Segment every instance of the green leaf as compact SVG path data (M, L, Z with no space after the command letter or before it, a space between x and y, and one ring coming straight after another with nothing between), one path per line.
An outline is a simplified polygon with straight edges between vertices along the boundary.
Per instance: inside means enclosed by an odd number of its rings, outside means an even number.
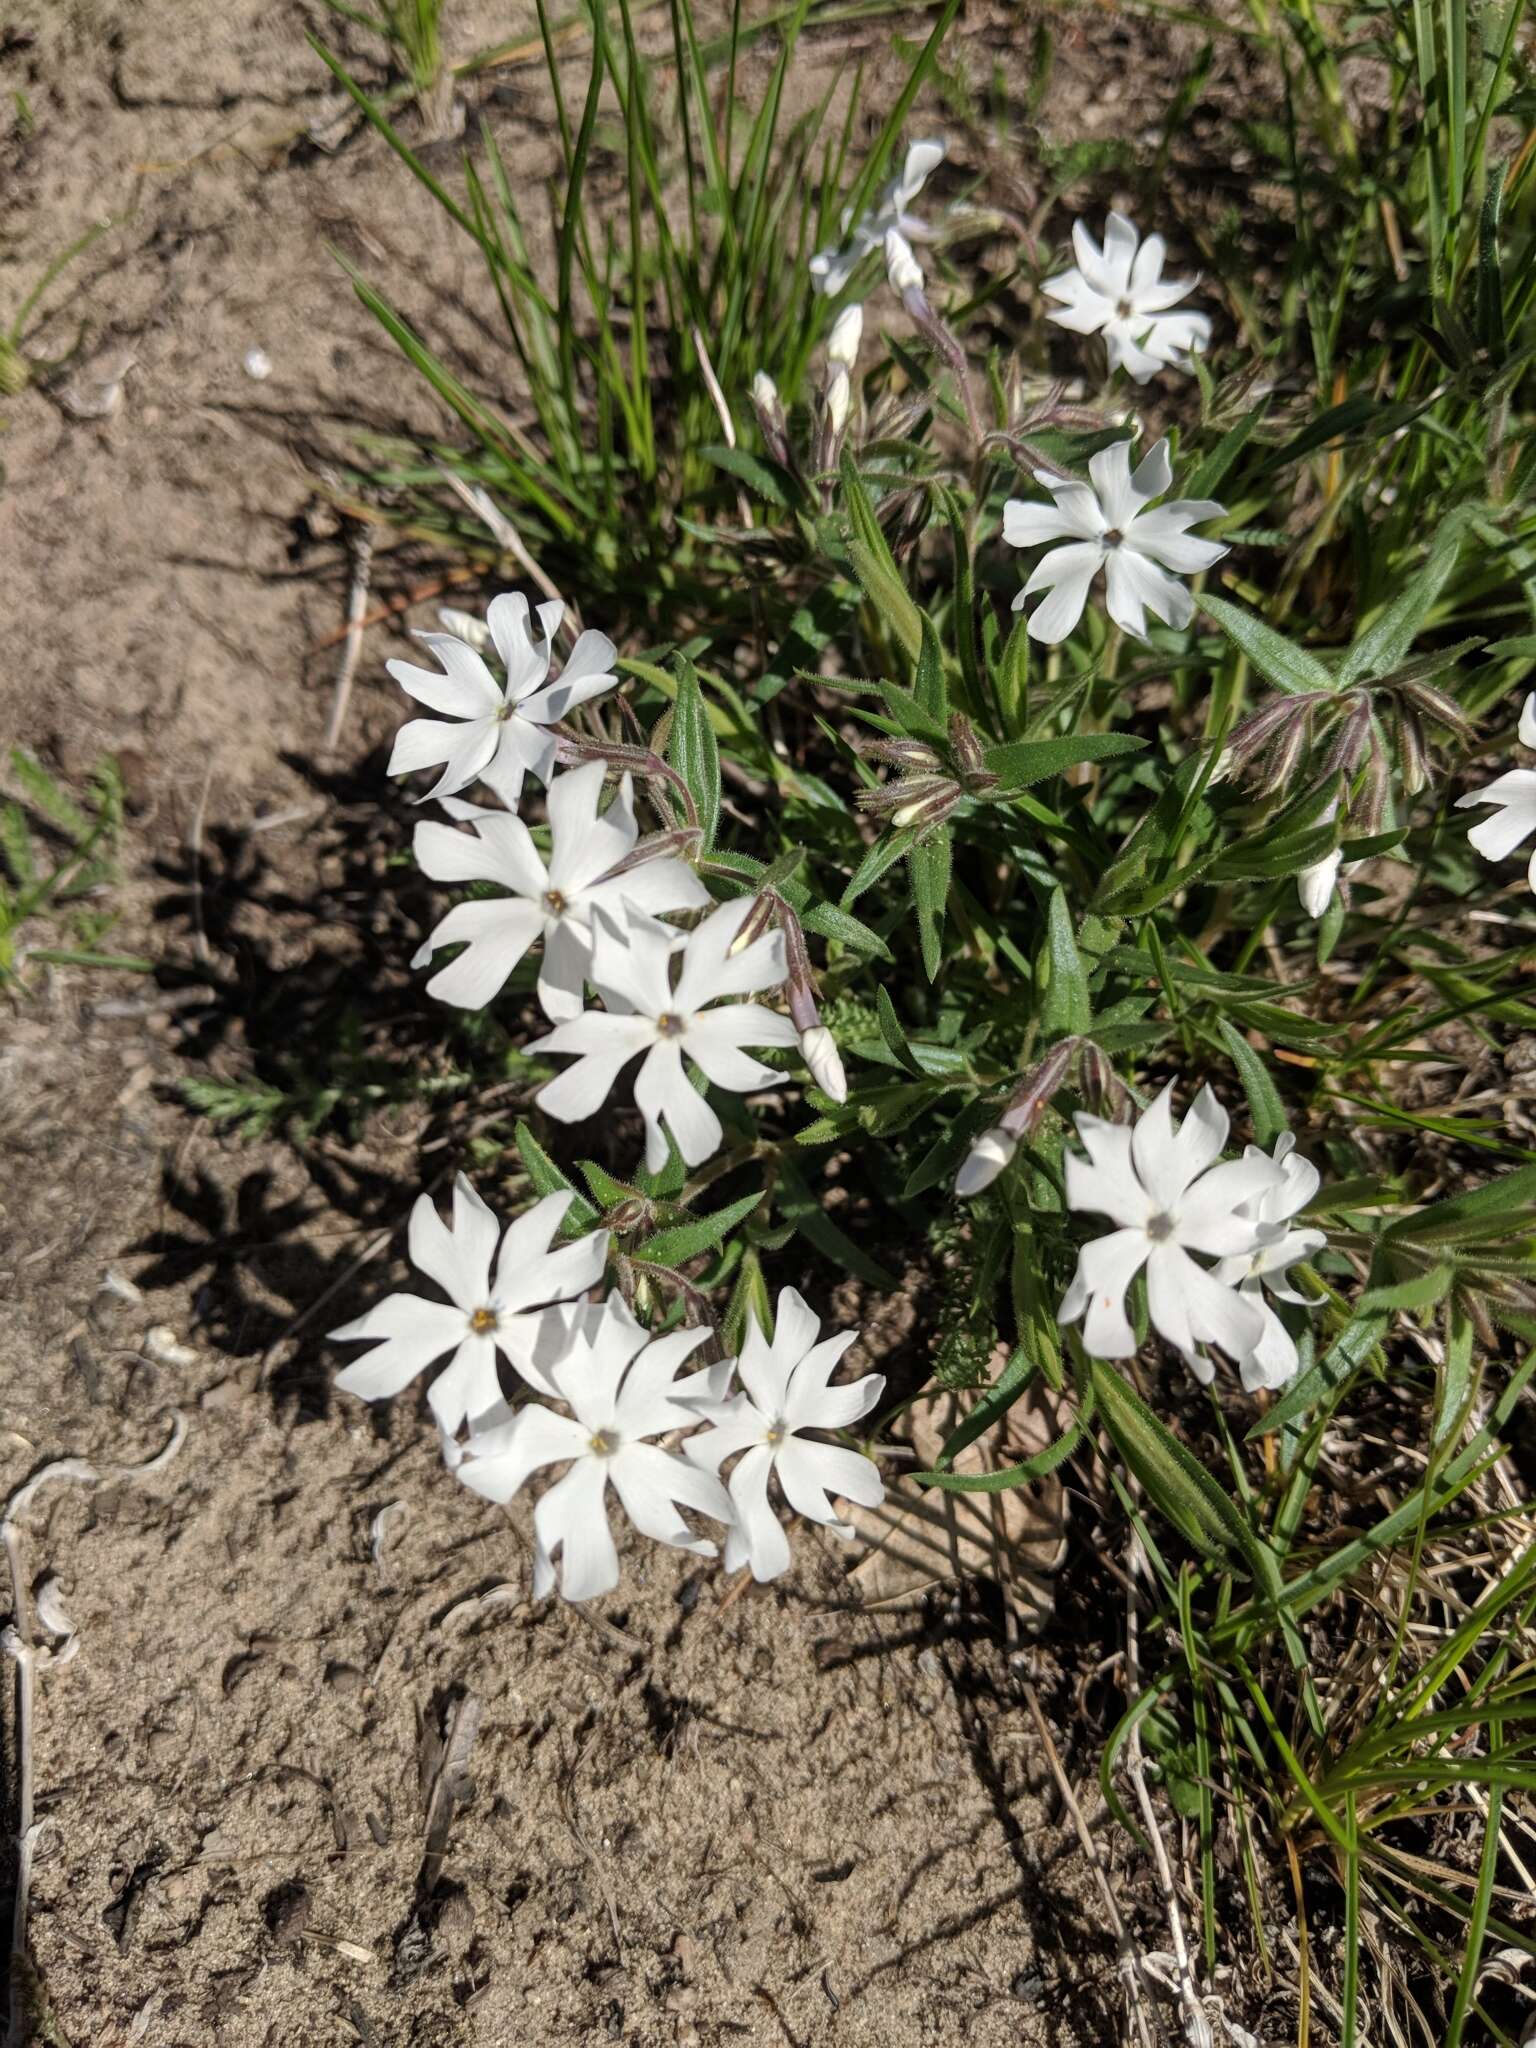
M594 1160L578 1161L580 1171L595 1202L604 1210L612 1210L622 1202L636 1200L637 1190L631 1185L618 1181Z
M952 861L952 834L945 824L911 847L909 862L924 967L930 981L935 979L943 957L942 948Z
M676 657L678 682L668 746L668 759L687 785L697 808L706 850L712 845L718 823L721 789L718 743L709 719L697 673L691 661L681 653Z
M1410 1215L1392 1220L1383 1234L1384 1243L1404 1241L1450 1241L1481 1236L1502 1237L1521 1225L1524 1212L1536 1204L1536 1165L1529 1165L1505 1174L1468 1193L1449 1198Z
M1098 1412L1122 1456L1161 1513L1208 1560L1250 1573L1270 1595L1281 1591L1277 1559L1249 1525L1239 1508L1191 1453L1150 1410L1110 1361L1088 1360L1088 1382L1097 1398Z
M917 827L906 826L888 831L870 847L841 897L839 908L844 911L908 853L916 843Z
M800 495L793 478L778 465L742 449L712 444L699 451L705 459L743 483L758 496L779 509L789 509Z
M824 903L800 912L803 929L848 947L864 956L888 961L893 957L884 940L868 926L845 910L830 904Z
M759 1206L763 1198L763 1190L758 1190L709 1215L660 1231L634 1252L635 1259L652 1264L674 1267L720 1244L734 1227Z
M858 580L880 617L889 625L909 657L916 662L922 650L922 618L900 575L850 451L844 450L841 465L842 491L846 523L846 546Z
M1371 1287L1358 1298L1357 1309L1362 1312L1389 1310L1410 1311L1434 1306L1444 1298L1455 1277L1453 1265L1443 1263L1400 1282Z
M1092 1023L1092 1007L1087 975L1078 947L1064 890L1058 886L1050 898L1046 937L1037 966L1037 982L1044 990L1040 1008L1041 1036L1047 1040L1086 1034Z
M935 628L926 613L920 613L921 647L914 675L913 694L939 731L947 736L948 697L943 658Z
M1317 657L1294 645L1262 620L1232 604L1207 593L1199 593L1196 602L1213 619L1256 668L1273 686L1292 695L1335 689L1335 676Z
M1245 1038L1227 1018L1219 1019L1220 1031L1242 1081L1249 1105L1256 1143L1267 1152L1289 1127L1282 1100L1265 1065Z
M991 795L991 801L1002 801L1030 785L1056 775L1079 763L1113 758L1141 750L1147 745L1143 739L1124 733L1070 735L1058 738L1015 741L990 748L985 756L988 769L999 776L1004 787Z
M1425 563L1347 652L1337 674L1340 686L1387 674L1403 663L1454 568L1473 515L1473 508L1463 507L1451 513L1439 527Z
M923 1072L903 1032L884 983L877 985L876 996L877 1020L882 1038L898 1064L913 1076L921 1078Z
M1278 1431L1307 1416L1325 1397L1341 1388L1377 1347L1387 1327L1387 1316L1357 1313L1320 1361L1293 1381L1278 1400L1248 1429L1248 1441Z
M574 1196L562 1222L562 1235L573 1236L591 1227L598 1219L598 1211L576 1188L543 1149L525 1121L519 1121L515 1134L517 1148L534 1189L541 1198L556 1193L567 1192Z

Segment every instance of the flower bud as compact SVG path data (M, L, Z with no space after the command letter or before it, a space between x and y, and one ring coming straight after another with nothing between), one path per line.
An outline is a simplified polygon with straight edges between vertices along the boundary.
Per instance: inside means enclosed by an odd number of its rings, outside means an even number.
M443 629L476 650L483 652L490 644L489 629L484 620L466 612L449 607L439 607L438 617Z
M1304 911L1313 918L1321 918L1327 910L1333 895L1342 859L1341 853L1336 849L1321 860L1301 871L1297 879L1298 892Z
M786 419L780 395L772 378L760 369L753 377L751 389L752 405L764 443L771 457L782 465L789 465L791 457Z
M1029 1138L1038 1129L1046 1110L1063 1083L1082 1042L1076 1035L1061 1039L1037 1066L1022 1079L1000 1123L1000 1128L1012 1138Z
M992 1184L1012 1162L1018 1147L1018 1140L1000 1126L986 1131L975 1141L960 1168L955 1181L955 1194L963 1199L979 1194Z
M862 306L855 304L844 309L833 324L827 345L828 363L845 368L850 372L854 369L862 336L863 320Z
M771 895L761 895L756 897L729 949L727 957L738 955L769 930L774 920L775 902Z
M1518 727L1518 738L1521 745L1536 750L1536 691L1527 695L1520 717Z
M896 291L904 296L914 291L922 295L924 284L923 273L917 263L910 244L897 228L891 228L886 233L884 240L884 251L889 282Z
M846 425L851 405L851 381L847 369L840 364L834 368L825 390L824 399L829 433L834 438L841 436Z
M841 1104L847 1101L847 1083L843 1064L831 1031L824 1025L819 1024L800 1033L799 1044L801 1055L817 1086L836 1103Z
M1422 725L1416 713L1408 705L1399 705L1397 727L1398 754L1405 792L1410 797L1415 796L1428 785L1430 778L1428 751Z

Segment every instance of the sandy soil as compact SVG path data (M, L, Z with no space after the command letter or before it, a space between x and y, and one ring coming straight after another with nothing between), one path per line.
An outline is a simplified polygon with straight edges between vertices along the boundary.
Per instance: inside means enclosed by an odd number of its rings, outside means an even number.
M30 1934L51 2007L35 2038L83 2044L503 2043L1072 2044L1114 2032L1113 1955L1017 1701L1021 1659L1066 1721L1073 1688L1044 1650L1006 1653L986 1599L860 1613L833 1562L806 1536L791 1580L732 1602L686 1558L633 1547L622 1592L594 1614L524 1604L522 1527L450 1484L421 1411L332 1404L322 1331L382 1285L415 1188L453 1161L426 1112L296 1151L222 1138L175 1099L180 1074L276 1056L344 978L364 979L411 1029L410 902L377 884L405 833L378 770L397 711L381 668L391 629L373 632L339 751L321 754L336 653L307 653L342 617L349 557L313 495L316 470L354 427L431 419L418 388L345 288L329 248L388 273L406 304L485 375L479 282L430 203L367 133L329 153L284 141L335 106L286 0L28 0L0 30L0 308L84 225L109 213L121 223L63 280L35 346L54 355L89 327L77 402L124 365L120 406L86 419L35 391L5 404L0 569L7 633L0 730L76 778L105 746L123 754L132 803L120 942L181 957L203 976L159 985L59 972L4 1020L0 1064L0 1490L65 1454L112 1465L152 1455L178 1409L189 1425L180 1455L152 1476L46 1490L25 1518L28 1582L58 1575L80 1651L42 1679L35 1763L42 1817ZM507 69L477 88L522 163L550 161L538 71ZM479 1725L444 1854L426 1859L426 1810L445 1735ZM457 44L475 49L518 30L505 8L453 0ZM1096 24L1081 70L1099 127L1116 119L1103 77L1119 33ZM379 561L375 597L406 589L421 570L403 557ZM846 60L830 39L806 52L817 67ZM242 368L252 347L271 358L265 382Z

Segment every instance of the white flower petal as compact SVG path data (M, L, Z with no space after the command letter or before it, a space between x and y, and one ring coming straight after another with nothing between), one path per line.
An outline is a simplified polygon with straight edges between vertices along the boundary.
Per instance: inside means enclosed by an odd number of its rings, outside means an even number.
M480 721L495 716L501 705L501 694L483 660L460 641L448 635L421 635L442 657L446 673L438 673L398 659L386 662L386 671L413 699L449 716Z
M1072 1282L1057 1314L1063 1324L1083 1318L1083 1343L1091 1356L1112 1358L1133 1355L1138 1345L1125 1309L1125 1292L1147 1258L1152 1246L1144 1230L1122 1229L1082 1246Z
M868 1507L878 1506L885 1495L878 1469L869 1457L844 1447L810 1441L791 1436L779 1447L773 1466L790 1507L799 1515L825 1525L839 1520L827 1496L832 1493Z
M467 950L439 971L427 984L427 993L437 1000L463 1009L481 1009L499 993L509 976L540 935L545 920L538 905L519 897L494 900L473 900L456 905L434 929L412 960L413 967L424 964L439 948L467 941Z
M680 1502L724 1525L732 1524L734 1516L727 1490L715 1476L649 1443L626 1444L609 1462L610 1478L629 1519L638 1532L660 1543L711 1558L717 1552L716 1542L695 1534L682 1520L675 1504Z
M1076 1128L1089 1156L1086 1160L1071 1152L1066 1155L1066 1190L1069 1209L1101 1213L1117 1224L1128 1227L1143 1227L1157 1206L1139 1178L1133 1158L1131 1129L1081 1112L1075 1118Z
M575 1195L561 1190L544 1197L510 1223L501 1244L495 1275L495 1299L499 1310L512 1313L574 1297L586 1291L601 1278L606 1258L608 1233L601 1229L557 1245L553 1243Z
M772 1464L772 1451L764 1444L746 1449L731 1473L728 1489L736 1520L755 1581L766 1582L782 1574L791 1563L788 1539L768 1500L768 1482ZM728 1562L733 1550L727 1549Z
M617 1553L606 1512L607 1460L588 1455L576 1461L565 1475L538 1500L534 1517L536 1536L546 1556L552 1560L557 1549L561 1552L559 1578L562 1597L575 1602L590 1600L612 1590L620 1580Z
M428 1390L428 1403L444 1436L452 1437L465 1421L484 1414L502 1404L503 1397L497 1365L497 1348L494 1335L470 1331L465 1334L446 1370L439 1374Z
M742 927L754 907L752 898L740 897L716 907L687 938L675 996L676 1008L690 1015L720 997L754 993L783 983L786 971L783 935L775 931L755 939L739 951L733 951Z
M1132 634L1142 638L1145 628L1143 608L1155 617L1181 630L1193 619L1193 601L1185 587L1135 548L1134 537L1108 555L1106 563L1107 605L1111 618Z
M1031 547L1062 538L1093 538L1096 530L1069 516L1065 508L1058 501L1047 504L1011 499L1004 506L1003 536L1006 543L1016 547Z
M1090 459L1089 468L1091 483L1108 528L1123 533L1133 523L1141 503L1131 477L1129 443L1119 441L1097 451Z
M646 1121L646 1163L649 1170L658 1173L667 1162L668 1148L662 1123L670 1132L684 1161L691 1166L700 1165L718 1150L723 1134L719 1119L685 1075L680 1047L674 1042L656 1042L646 1056L636 1077L634 1098Z
M1103 551L1099 543L1075 543L1049 552L1036 567L1015 606L1034 590L1051 585L1050 595L1032 612L1027 625L1028 636L1048 646L1065 641L1080 620L1093 578L1102 562Z
M955 1193L960 1199L967 1199L981 1193L995 1181L1012 1161L1017 1151L1019 1141L1014 1135L999 1126L984 1132L974 1141L956 1176Z
M369 1401L391 1398L404 1389L421 1371L458 1345L465 1333L465 1316L459 1308L398 1292L373 1305L363 1316L329 1333L331 1341L374 1340L377 1348L349 1364L335 1376L338 1389Z
M472 1432L455 1469L460 1480L479 1495L502 1505L511 1500L533 1472L550 1464L579 1458L587 1452L589 1435L576 1420L532 1402L518 1410L511 1420L483 1432Z

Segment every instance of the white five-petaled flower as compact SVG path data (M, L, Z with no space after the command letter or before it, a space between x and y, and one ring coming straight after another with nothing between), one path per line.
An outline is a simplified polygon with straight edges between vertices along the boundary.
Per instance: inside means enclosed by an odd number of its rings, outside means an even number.
M614 644L603 634L589 630L581 633L557 680L548 680L554 640L565 608L556 601L537 606L540 641L530 631L528 601L520 592L497 595L487 608L486 625L506 678L499 684L480 655L455 633L417 635L443 665L442 673L392 659L387 670L411 697L461 723L414 718L397 735L388 771L394 775L441 764L443 773L427 795L447 797L480 779L515 811L528 772L547 784L555 763L556 739L552 729L576 707L616 685Z
M895 229L904 236L922 239L927 230L908 210L932 172L947 152L943 141L929 140L912 143L907 152L901 172L882 188L871 208L855 221L850 209L842 214L842 242L810 257L809 269L817 289L830 297L841 291L860 261L868 254L881 248L889 230Z
M1256 1147L1248 1147L1244 1158L1263 1162L1272 1170L1269 1184L1241 1205L1241 1214L1271 1234L1252 1251L1222 1257L1213 1270L1218 1281L1236 1288L1260 1309L1264 1324L1258 1343L1239 1362L1244 1390L1280 1388L1296 1375L1300 1362L1296 1343L1284 1323L1264 1299L1265 1288L1278 1299L1307 1308L1317 1305L1289 1284L1289 1268L1324 1247L1327 1235L1316 1228L1291 1229L1287 1227L1315 1196L1320 1178L1317 1168L1295 1151L1295 1138L1288 1131L1279 1137L1270 1158Z
M1145 383L1162 367L1188 368L1190 356L1208 347L1212 325L1206 314L1172 311L1194 286L1196 279L1161 280L1167 246L1155 233L1141 242L1133 222L1116 211L1108 215L1102 249L1080 219L1072 229L1077 264L1043 284L1045 295L1059 302L1047 318L1080 335L1103 332L1111 367L1123 366L1137 383Z
M769 1478L775 1471L790 1509L847 1539L854 1531L839 1519L829 1496L840 1496L872 1508L883 1499L883 1489L875 1463L858 1451L805 1438L804 1431L846 1429L876 1406L885 1385L883 1374L871 1374L851 1383L829 1384L833 1369L859 1332L845 1331L819 1342L820 1321L795 1289L786 1287L779 1295L774 1338L770 1345L754 1317L750 1321L737 1368L743 1391L727 1400L691 1401L689 1405L712 1426L684 1440L684 1456L711 1474L740 1452L727 1483L734 1516L723 1559L728 1572L749 1563L755 1579L765 1581L780 1575L791 1562L788 1539L769 1498Z
M467 941L466 949L426 985L430 996L472 1010L494 998L527 949L542 936L544 943L538 986L539 1001L553 1022L579 1015L592 952L592 914L598 908L620 916L623 903L653 914L702 908L710 902L708 892L687 862L669 856L643 861L619 874L609 873L632 853L639 837L627 774L612 805L599 813L605 769L599 761L554 776L547 791L552 848L547 867L523 821L511 812L493 812L445 799L445 808L474 824L474 836L428 821L416 826L414 848L419 867L436 881L489 881L511 892L509 896L460 902L433 930L411 962L419 968L441 947Z
M1064 1324L1083 1318L1083 1342L1091 1355L1112 1358L1133 1355L1138 1343L1125 1309L1125 1294L1136 1274L1145 1266L1150 1320L1163 1337L1179 1350L1202 1383L1215 1373L1201 1346L1213 1343L1239 1363L1255 1350L1264 1335L1263 1310L1189 1255L1195 1251L1223 1258L1249 1254L1284 1228L1258 1223L1242 1212L1242 1205L1267 1191L1275 1178L1275 1164L1254 1148L1242 1159L1217 1165L1230 1128L1227 1112L1205 1086L1178 1128L1172 1123L1170 1083L1131 1129L1080 1112L1074 1121L1089 1156L1066 1156L1066 1192L1069 1209L1100 1212L1120 1227L1084 1246L1058 1317Z
M1053 506L1011 499L1004 507L1004 539L1023 548L1063 539L1069 543L1042 556L1014 601L1014 610L1039 589L1051 593L1029 618L1028 635L1051 646L1064 640L1079 622L1094 576L1104 570L1109 617L1131 635L1144 637L1147 613L1180 629L1193 617L1193 600L1171 571L1186 575L1204 571L1229 552L1225 545L1188 534L1191 524L1223 516L1225 508L1212 500L1178 500L1147 510L1172 484L1167 442L1160 439L1131 473L1128 443L1117 442L1093 455L1089 465L1091 484L1038 471L1035 478L1053 494Z
M452 1361L429 1388L428 1401L444 1434L451 1437L464 1422L497 1409L503 1399L496 1361L498 1350L530 1385L547 1391L544 1367L565 1347L566 1325L540 1310L582 1294L602 1278L609 1233L597 1230L551 1250L551 1244L573 1196L567 1192L548 1195L501 1230L496 1217L461 1174L455 1181L452 1228L443 1223L430 1196L419 1195L410 1218L408 1248L411 1261L450 1297L446 1304L408 1293L391 1294L354 1321L329 1333L333 1340L371 1340L376 1347L337 1374L337 1388L370 1401L393 1397L431 1363L451 1352Z
M1495 813L1472 827L1468 834L1469 843L1487 860L1500 860L1511 854L1536 828L1536 771L1516 768L1507 771L1484 788L1457 798L1457 809L1487 804L1499 807ZM1518 737L1524 747L1536 749L1536 692L1527 696L1519 721ZM1536 892L1536 851L1532 853L1528 869L1530 888Z
M722 1523L732 1522L731 1502L715 1474L666 1452L652 1440L695 1423L693 1403L719 1400L729 1379L729 1363L677 1378L678 1368L709 1334L706 1328L685 1329L650 1340L618 1296L610 1296L601 1314L569 1320L569 1350L548 1368L549 1391L572 1411L566 1415L534 1402L472 1434L455 1469L461 1481L488 1499L506 1504L535 1470L569 1461L565 1474L540 1497L535 1509L534 1598L542 1598L555 1584L554 1552L560 1550L560 1589L566 1600L586 1601L609 1591L619 1582L618 1556L605 1507L610 1483L635 1529L658 1542L712 1558L717 1544L694 1534L678 1511L679 1503Z
M545 1111L563 1121L579 1121L601 1108L623 1067L642 1054L633 1097L646 1122L646 1166L657 1172L668 1158L667 1129L687 1165L699 1165L717 1150L723 1134L719 1118L688 1079L683 1062L685 1052L712 1083L742 1093L776 1081L780 1076L741 1050L748 1045L795 1046L799 1035L791 1019L758 1003L721 1000L778 986L787 974L783 937L774 931L732 950L753 902L745 896L717 907L676 950L675 935L627 910L623 924L597 909L590 977L608 1007L571 1018L526 1048L527 1052L579 1054L575 1064L543 1087L536 1099ZM675 989L670 976L674 952L681 964Z

